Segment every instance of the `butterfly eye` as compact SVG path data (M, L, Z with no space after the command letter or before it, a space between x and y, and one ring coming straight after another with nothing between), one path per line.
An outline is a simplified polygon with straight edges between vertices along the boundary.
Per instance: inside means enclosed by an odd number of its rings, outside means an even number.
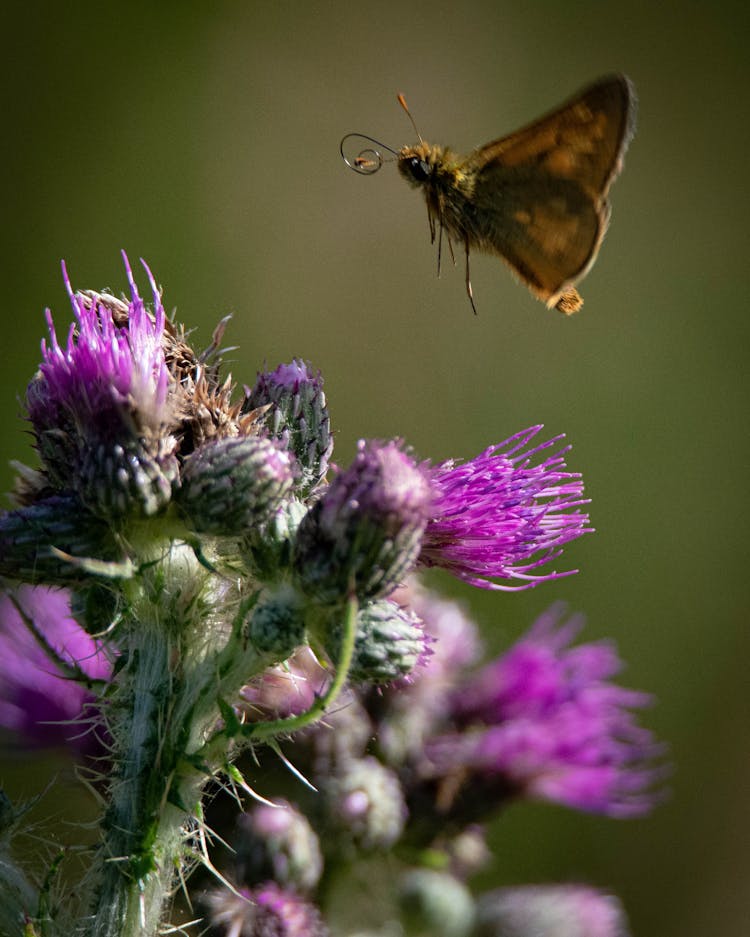
M410 171L416 182L424 182L428 180L431 174L431 167L427 162L416 157L412 157L409 162Z

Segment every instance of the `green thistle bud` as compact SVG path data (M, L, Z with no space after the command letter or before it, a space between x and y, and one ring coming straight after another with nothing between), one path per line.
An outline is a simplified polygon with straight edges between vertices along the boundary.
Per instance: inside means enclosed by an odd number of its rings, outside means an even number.
M416 614L388 600L378 600L368 605L359 612L354 652L349 673L349 681L376 684L390 683L409 674L426 653L426 641L423 624ZM338 660L341 637L340 616L336 616L326 644L326 649L333 660Z
M373 757L367 756L361 759L348 761L341 767L339 773L327 786L326 792L329 812L333 820L360 847L367 850L387 850L398 840L403 830L407 812L401 787L396 775Z
M400 889L399 900L405 932L410 937L467 937L472 931L475 918L475 908L473 898L465 885L449 873L426 869L414 869L403 877Z
M111 584L102 582L89 582L88 584L72 590L70 594L70 607L72 616L90 635L101 635L109 629L113 622L117 620L120 609L121 597Z
M280 444L272 440L256 436L214 440L204 445L185 460L182 472L182 485L177 499L193 530L218 535L236 535L247 533L270 519L280 506L292 487L294 475L293 460Z
M285 660L305 641L305 602L292 586L283 584L269 593L255 606L250 620L249 637L258 652L277 662Z
M295 499L290 499L282 503L267 523L248 532L245 543L250 555L254 571L259 579L266 581L274 578L282 571L290 567L292 547L297 530L308 509L303 503Z
M269 406L264 420L268 432L294 454L302 472L297 482L297 492L303 497L310 493L325 476L333 447L333 440L330 430L330 420L320 373L315 375L307 363L295 358L290 364L282 364L272 372L260 373L252 390L248 393L242 410L246 412Z
M238 879L248 885L255 885L272 879L283 887L291 887L302 893L313 891L322 874L323 862L318 838L306 817L286 801L277 801L274 806L261 804L241 815L238 820L238 834L234 844L235 848Z

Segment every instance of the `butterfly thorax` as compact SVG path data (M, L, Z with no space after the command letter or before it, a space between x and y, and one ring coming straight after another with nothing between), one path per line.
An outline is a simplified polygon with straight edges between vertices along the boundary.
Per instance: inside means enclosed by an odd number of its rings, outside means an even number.
M398 157L398 169L411 185L422 190L426 200L434 239L435 222L446 230L449 235L462 240L465 236L465 224L470 212L471 200L476 176L471 170L467 171L467 159L446 148L421 141L418 145L401 148Z

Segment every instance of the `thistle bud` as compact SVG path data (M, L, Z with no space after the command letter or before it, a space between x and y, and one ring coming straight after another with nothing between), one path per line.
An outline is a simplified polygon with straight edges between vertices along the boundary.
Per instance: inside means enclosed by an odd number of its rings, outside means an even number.
M358 614L354 651L349 673L349 681L376 684L390 683L411 673L419 661L429 653L422 623L416 614L388 600L379 600L365 606ZM334 661L338 659L342 633L340 616L336 616L325 646Z
M317 836L305 816L284 800L273 805L262 804L240 815L238 822L238 835L234 844L238 877L244 883L251 886L270 879L285 887L290 887L304 893L312 891L319 881L322 871L323 861Z
M393 591L413 565L420 551L422 536L430 514L431 490L426 474L404 451L398 441L386 443L360 441L358 452L351 466L338 474L301 522L294 545L293 566L302 589L324 604L339 604L353 590L361 601L385 597Z
M405 932L410 937L422 937L426 935L433 937L467 937L471 933L475 917L474 901L467 887L450 873L427 869L414 869L404 877L401 884L399 898Z
M304 504L293 497L284 501L262 527L250 530L244 542L253 571L259 579L265 581L276 578L282 570L286 570L290 566L292 547L299 526L308 509Z
M402 790L397 776L374 757L368 756L361 759L347 761L327 787L328 808L334 821L362 848L368 850L386 850L396 842L402 833L407 813Z
M247 412L262 407L269 406L265 419L267 429L271 436L280 440L286 448L294 454L301 469L297 485L298 494L303 497L311 492L325 476L334 444L330 429L330 420L320 373L314 375L308 364L295 358L290 364L279 365L274 371L260 373L252 390L247 393L243 411Z
M258 652L277 662L285 660L305 641L305 603L293 587L283 583L265 596L253 610L249 630L249 637Z
M289 454L275 441L257 436L218 439L205 444L186 459L182 471L181 488L177 499L192 528L199 532L220 535L236 535L247 533L271 518L291 489L294 475L293 463Z
M254 937L330 937L330 933L318 908L291 890L286 890L272 880L252 889L242 887L238 889L223 887L208 893L205 898L214 934Z

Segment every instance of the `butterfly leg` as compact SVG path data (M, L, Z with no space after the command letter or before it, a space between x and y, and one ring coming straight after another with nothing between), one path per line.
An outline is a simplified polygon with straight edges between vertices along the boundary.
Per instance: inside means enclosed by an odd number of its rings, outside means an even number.
M470 264L469 257L470 253L468 240L465 240L465 279L466 291L473 311L476 316L478 314L473 296L473 293L470 276Z

